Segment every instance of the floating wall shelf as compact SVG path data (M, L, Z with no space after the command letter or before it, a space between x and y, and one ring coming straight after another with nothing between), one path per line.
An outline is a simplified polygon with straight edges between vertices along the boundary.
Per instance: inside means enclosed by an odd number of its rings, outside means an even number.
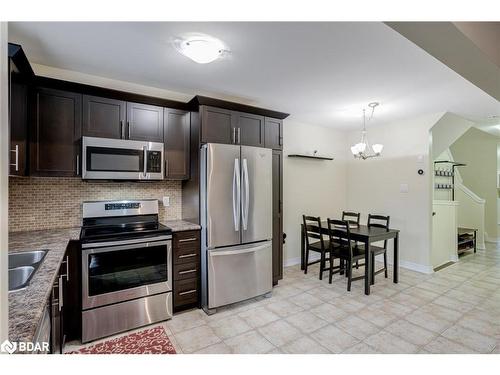
M299 158L315 159L320 160L334 160L334 158L330 157L315 156L311 155L299 154L289 154L288 157Z

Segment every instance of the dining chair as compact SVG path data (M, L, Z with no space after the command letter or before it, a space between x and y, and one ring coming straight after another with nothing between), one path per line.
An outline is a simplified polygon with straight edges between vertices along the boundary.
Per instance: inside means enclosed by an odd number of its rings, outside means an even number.
M320 217L315 217L303 215L303 226L305 241L305 258L304 273L307 274L308 266L319 262L320 264L319 279L322 280L323 274L324 271L330 269L325 267L325 264L327 260L331 263L331 259L326 257L329 252L330 245L328 240L324 238L322 232L321 221ZM312 251L320 253L320 259L309 263L309 252Z
M349 224L352 225L359 227L360 223L360 213L353 212L349 211L343 211L342 214L342 220L344 221L348 221Z
M350 226L355 226L359 227L360 225L360 212L344 211L342 213L342 220L347 220ZM356 262L356 269L359 269L359 262ZM358 246L358 242L356 240L355 242L355 246Z
M371 262L372 264L373 282L375 278L375 275L379 273L384 272L386 278L388 277L387 258L387 248L388 240L384 240L383 246L370 245L372 256ZM382 228L388 231L389 230L390 216L377 215L369 214L368 217L367 227L372 228L376 227L378 228ZM383 253L384 267L376 271L375 270L375 257Z
M346 263L346 269L348 281L347 287L347 291L351 291L351 285L352 281L364 279L364 275L353 278L352 275L353 267L353 263L365 258L365 253L363 247L354 246L351 239L349 222L346 220L327 219L329 238L330 248L330 258L329 283L332 284L332 278L334 273L333 260L337 258Z

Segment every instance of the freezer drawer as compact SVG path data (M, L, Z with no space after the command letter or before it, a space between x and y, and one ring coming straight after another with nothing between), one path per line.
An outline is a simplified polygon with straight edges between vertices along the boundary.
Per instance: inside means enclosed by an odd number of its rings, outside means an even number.
M244 300L264 294L272 290L272 241L267 241L259 243L213 250L208 250L208 308L214 308Z

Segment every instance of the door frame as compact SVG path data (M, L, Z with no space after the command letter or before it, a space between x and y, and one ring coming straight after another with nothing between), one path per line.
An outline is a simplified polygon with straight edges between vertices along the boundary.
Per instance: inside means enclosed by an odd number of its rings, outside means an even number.
M8 249L8 186L10 137L8 119L8 52L7 38L8 26L7 22L0 22L0 127L0 249ZM0 251L0 343L8 338L8 250Z

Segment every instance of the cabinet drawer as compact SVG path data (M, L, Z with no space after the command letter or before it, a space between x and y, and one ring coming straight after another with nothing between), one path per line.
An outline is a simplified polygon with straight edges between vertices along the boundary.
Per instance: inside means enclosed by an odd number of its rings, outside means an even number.
M174 305L175 307L187 304L194 303L198 302L198 296L199 292L198 287L198 278L194 278L190 279L177 281L174 284Z
M185 263L179 264L174 267L174 272L173 279L176 280L183 280L193 278L197 278L199 274L199 262L193 262L189 263Z
M173 255L173 264L191 263L198 262L199 260L200 251L199 248L191 247L190 248L186 248L178 249L174 250Z
M180 232L174 233L173 240L173 244L174 248L199 248L200 244L200 231L186 231L184 232Z

